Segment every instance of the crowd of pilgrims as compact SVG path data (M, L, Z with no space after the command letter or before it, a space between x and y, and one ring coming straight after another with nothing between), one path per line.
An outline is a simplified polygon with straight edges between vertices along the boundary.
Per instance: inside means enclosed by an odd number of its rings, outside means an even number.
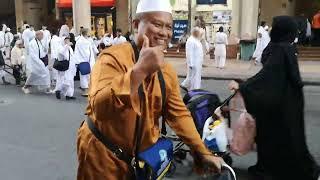
M60 29L49 31L46 26L42 26L41 30L36 31L32 25L24 24L22 28L18 28L17 33L13 34L10 28L3 24L0 33L0 48L4 63L0 64L0 77L5 85L11 84L6 79L7 72L12 74L15 80L16 85L22 87L22 91L27 94L31 93L40 92L51 94L55 94L57 99L61 99L61 97L66 97L66 100L74 100L74 79L80 80L80 89L83 91L82 96L87 96L87 92L89 84L89 80L91 69L94 65L97 57L103 49L132 40L132 35L127 34L126 37L122 35L121 29L117 29L115 38L112 33L107 32L104 36L99 37L97 33L91 37L89 29L81 27L78 34L74 28L70 29L67 24L62 25ZM59 71L53 65L57 61L68 61L67 70ZM79 72L78 65L82 63L88 63L90 70L85 73Z

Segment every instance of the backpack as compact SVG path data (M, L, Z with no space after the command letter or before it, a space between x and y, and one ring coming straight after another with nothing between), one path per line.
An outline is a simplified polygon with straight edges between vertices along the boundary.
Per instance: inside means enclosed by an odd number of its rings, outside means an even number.
M191 90L184 96L183 100L185 104L191 113L192 116L197 129L200 135L204 134L203 133L203 130L206 120L211 117L214 113L214 112L221 104L221 102L218 96L214 93L208 91L202 90Z

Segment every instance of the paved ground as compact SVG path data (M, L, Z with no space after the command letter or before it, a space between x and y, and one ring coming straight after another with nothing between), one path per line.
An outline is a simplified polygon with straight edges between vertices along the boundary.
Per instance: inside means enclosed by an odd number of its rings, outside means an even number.
M70 180L75 179L77 165L75 143L77 129L84 118L84 110L86 106L86 99L79 97L80 91L75 92L78 98L75 102L57 101L54 96L40 95L24 95L19 88L12 86L6 86L0 85L0 118L1 122L0 131L0 169L1 179L8 180L23 180L27 179L38 180ZM320 115L320 87L311 87L305 87L306 99L306 124L308 141L311 151L320 163L320 146L319 142L320 132L320 123L319 119ZM248 179L246 172L247 167L255 162L255 153L240 158L234 157L234 163L239 179L244 180ZM204 88L216 92L223 99L227 97L229 93L226 88L227 81L220 81L208 80L203 82ZM188 179L201 179L195 175L191 174L191 166L187 164L184 166L179 166L176 174L173 179L185 180Z
M214 60L207 58L204 63L205 67L203 69L202 73L202 77L206 79L231 79L238 78L245 79L250 77L258 72L261 68L261 66L255 66L252 61L232 60L227 60L226 66L223 70L215 68L214 64ZM316 84L320 84L320 61L300 61L299 63L302 76L304 81L308 83ZM181 58L167 58L166 60L174 66L178 73L180 77L186 77L186 60Z

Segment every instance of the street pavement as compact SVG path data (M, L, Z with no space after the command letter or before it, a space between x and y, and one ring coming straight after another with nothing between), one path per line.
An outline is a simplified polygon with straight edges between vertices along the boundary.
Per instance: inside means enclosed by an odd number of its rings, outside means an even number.
M71 180L76 178L77 163L76 152L76 140L77 130L80 124L85 117L84 113L86 105L86 99L81 97L78 88L78 82L76 82L76 92L77 100L72 102L67 102L64 100L57 101L53 95L36 94L26 95L22 93L21 89L14 86L5 86L0 84L0 171L1 179L8 180ZM306 129L309 147L316 159L320 164L320 145L319 141L320 133L320 123L319 119L320 115L320 87L316 86L305 86L306 104ZM252 153L244 157L234 157L234 166L237 172L238 179L243 180L249 179L245 169L256 162L255 153ZM226 88L229 81L204 80L202 83L205 89L215 92L219 95L222 100L231 94ZM211 178L202 178L192 174L190 162L186 161L183 165L178 165L178 169L173 178L167 178L171 180L208 179Z
M205 79L217 79L222 80L220 79L226 80L238 78L242 79L246 79L252 76L258 72L262 67L261 65L255 66L252 61L246 61L233 59L229 59L226 61L226 65L224 69L215 68L214 60L207 56L203 64L204 64L202 72L202 77ZM310 84L320 85L320 61L299 61L299 65L302 77L305 83ZM184 58L166 58L166 61L171 63L174 67L178 73L179 77L185 77L187 72L186 61Z

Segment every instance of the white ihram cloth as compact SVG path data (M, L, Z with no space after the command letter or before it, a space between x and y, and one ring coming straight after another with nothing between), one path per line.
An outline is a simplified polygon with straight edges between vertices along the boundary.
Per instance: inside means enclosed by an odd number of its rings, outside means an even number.
M188 38L186 45L186 54L188 70L186 79L183 81L181 85L187 88L188 90L199 89L201 88L201 77L202 65L204 57L203 49L200 40L192 36Z
M66 96L73 97L74 93L74 77L76 74L76 67L73 56L73 52L72 48L68 45L63 45L65 46L61 46L61 47L58 54L58 60L61 61L65 60L69 60L69 69L66 71L58 71L56 86L55 91L60 91L61 95Z
M92 69L95 63L95 55L93 49L94 49L93 44L91 41L86 38L82 36L81 35L77 41L75 48L74 57L76 61L76 62L74 63L79 64L83 62L89 62L90 64L91 69ZM89 85L89 82L90 74L86 75L81 75L80 73L80 87L84 89L88 89Z
M25 85L28 85L43 86L49 89L50 85L50 74L48 69L45 65L40 58L41 56L41 58L44 57L45 53L38 40L37 39L33 39L29 44L29 54L26 63L27 75L27 79ZM40 57L39 56L39 51L40 53Z
M228 41L227 34L223 32L217 32L215 38L215 50L214 54L215 54L216 67L223 68L225 66L226 58L226 46L228 43Z
M260 26L258 30L258 34L259 34L262 36L257 38L257 42L255 52L254 51L253 57L256 58L256 61L261 62L261 57L264 49L266 48L270 41L270 37L268 32L264 27Z

